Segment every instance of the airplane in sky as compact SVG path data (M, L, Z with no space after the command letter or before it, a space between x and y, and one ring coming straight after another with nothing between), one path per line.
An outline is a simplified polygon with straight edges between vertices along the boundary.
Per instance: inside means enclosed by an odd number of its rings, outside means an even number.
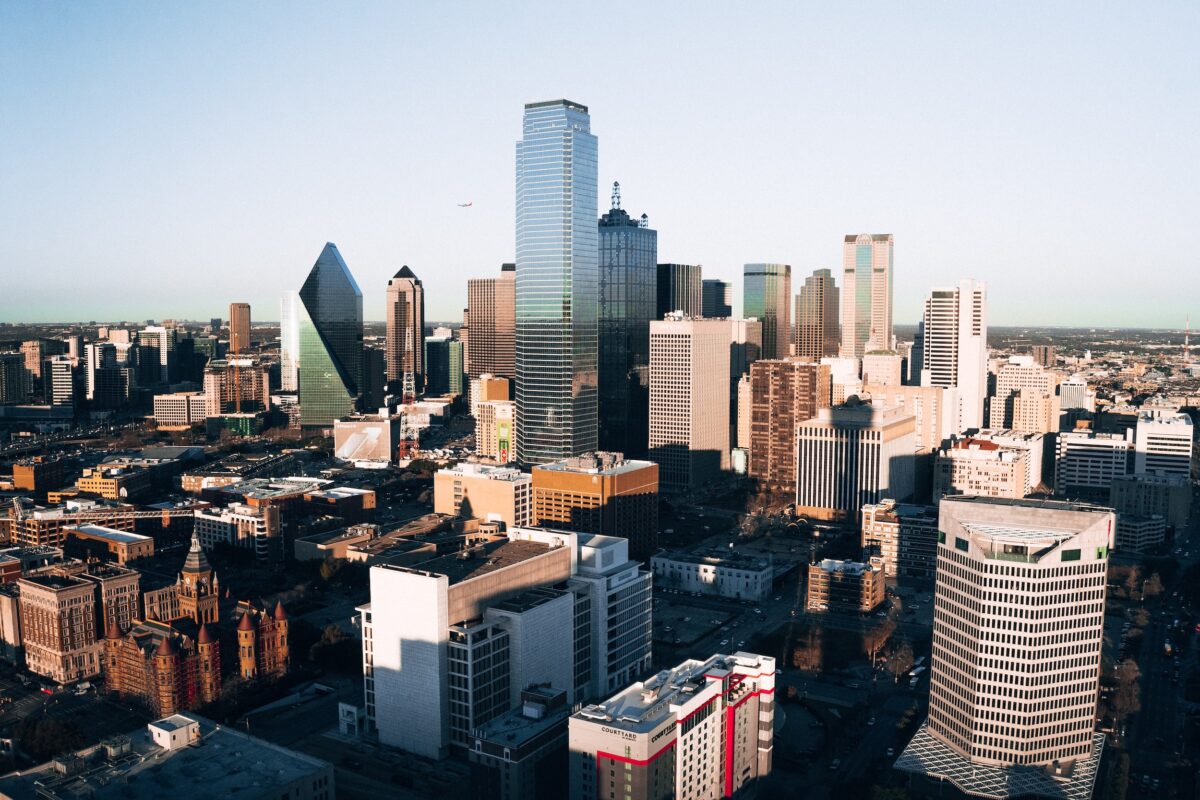
M472 207L474 201L470 201L466 203L457 203L458 207L463 208L467 208Z

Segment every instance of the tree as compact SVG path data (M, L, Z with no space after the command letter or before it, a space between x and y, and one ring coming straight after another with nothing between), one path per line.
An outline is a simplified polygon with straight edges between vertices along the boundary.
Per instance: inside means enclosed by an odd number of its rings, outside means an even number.
M26 718L19 723L16 730L16 736L23 750L40 763L62 753L75 750L83 746L83 736L71 723L52 718Z
M1160 595L1163 591L1163 583L1158 573L1154 573L1145 582L1142 587L1142 595L1143 599Z
M1128 597L1132 598L1134 593L1140 582L1140 569L1133 566L1130 570L1124 582L1125 589Z
M898 683L901 677L913 668L914 660L914 655L911 646L906 642L901 642L899 646L894 650L887 665L888 671L893 675L894 683Z
M1142 608L1138 608L1133 614L1131 620L1134 627L1143 628L1148 625L1150 618L1149 612Z
M872 662L872 667L875 666L877 657L886 645L896 628L896 622L891 619L886 619L873 628L869 628L864 634L863 640L864 646Z
M1129 718L1140 710L1140 670L1137 664L1131 658L1121 662L1118 674L1118 685L1112 697L1112 706L1115 719L1122 729Z

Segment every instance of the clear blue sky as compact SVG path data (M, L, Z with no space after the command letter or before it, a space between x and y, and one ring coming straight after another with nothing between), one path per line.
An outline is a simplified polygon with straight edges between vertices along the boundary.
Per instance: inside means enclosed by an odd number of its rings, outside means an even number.
M660 261L703 263L705 276L739 280L744 261L784 261L798 274L838 265L844 233L894 232L896 321L913 322L928 288L972 276L989 282L991 323L1182 327L1186 312L1200 326L1200 252L1194 244L1200 208L1200 55L1200 3L786 3L767 5L624 3L61 3L0 0L0 321L225 317L228 301L250 301L257 319L278 319L278 294L299 286L326 240L337 243L364 292L366 317L381 320L385 281L406 263L425 281L429 318L460 318L468 277L492 275L514 251L514 151L524 102L564 97L588 104L599 143L602 210L612 181L621 180L627 210L647 214L659 233Z

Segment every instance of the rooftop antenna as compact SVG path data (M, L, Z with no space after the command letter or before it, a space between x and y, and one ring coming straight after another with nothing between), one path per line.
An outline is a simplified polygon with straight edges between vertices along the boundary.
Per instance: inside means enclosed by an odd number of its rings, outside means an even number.
M621 207L621 200L620 185L618 181L614 181L612 191L612 210L619 210Z

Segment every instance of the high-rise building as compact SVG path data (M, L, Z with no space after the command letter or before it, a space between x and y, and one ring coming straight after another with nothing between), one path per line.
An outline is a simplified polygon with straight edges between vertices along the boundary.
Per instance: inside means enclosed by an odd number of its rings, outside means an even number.
M701 315L706 318L728 318L733 316L732 305L732 283L718 279L702 279L701 286Z
M19 351L24 360L24 367L27 378L25 383L27 395L32 395L41 389L43 362L46 356L46 343L39 338L22 342Z
M53 406L75 406L74 362L69 356L58 355L52 357L45 362L44 375L46 401Z
M289 291L282 296L280 306L280 389L285 392L296 392L298 388L298 379L300 348L299 325L301 310L301 302L297 291Z
M965 795L992 798L1038 797L1091 798L1105 738L1094 730L1099 687L1108 559L1113 543L1114 516L1110 509L1045 501L1007 501L978 498L948 498L941 503L930 680L929 717L900 756L895 767L931 782L949 781Z
M819 409L829 406L830 386L829 367L806 359L761 359L750 366L751 411L748 474L757 479L761 486L771 486L783 491L794 492L796 485L796 431L799 424L815 417Z
M987 349L986 286L980 281L966 279L956 287L934 289L926 300L912 356L919 361L915 374L920 375L920 385L954 387L958 390L959 408L957 433L984 426L984 402L987 386Z
M169 384L178 380L179 364L176 350L179 338L179 330L173 327L157 326L151 325L140 330L137 335L138 359L141 377L149 383Z
M231 353L240 353L249 349L251 340L251 309L248 303L235 302L230 304L230 327L229 349Z
M655 318L660 319L667 314L678 311L689 317L700 317L702 310L702 296L701 292L702 268L698 265L672 264L657 264L657 301Z
M1039 365L1047 368L1054 367L1057 363L1056 348L1052 345L1033 345L1031 349L1032 357L1033 361Z
M27 402L29 391L29 375L25 366L25 355L18 353L0 353L0 405L13 405Z
M675 491L693 489L714 478L729 467L730 401L728 394L713 390L718 386L728 386L730 371L730 324L728 320L689 319L675 313L664 320L652 322L650 328L650 391L649 458L660 466L659 482L663 488Z
M468 314L470 325L470 355L467 374L473 379L486 373L511 379L515 377L515 305L516 263L503 263L498 277L468 279Z
M1120 516L1160 517L1178 532L1187 524L1191 509L1191 481L1185 476L1174 474L1136 474L1116 477L1112 483L1108 503Z
M743 308L742 313L743 318L757 318L762 324L762 358L786 358L790 353L791 329L791 269L788 264L744 264Z
M905 500L912 496L915 479L915 419L899 409L884 409L862 402L819 409L816 417L798 425L796 512L822 519L856 519L863 504L877 503L886 498Z
M510 400L485 400L478 403L475 415L476 423L476 451L480 457L493 459L502 464L514 461L515 425L515 403Z
M693 798L724 798L754 796L756 782L771 773L775 719L775 658L737 651L732 656L716 655L706 660L688 660L645 681L636 682L601 703L584 707L569 718L570 800Z
M629 540L631 557L647 562L657 546L659 493L658 488L659 466L653 462L627 459L620 453L596 452L534 467L532 471L533 517L535 526L620 537Z
M431 336L424 339L426 374L426 392L431 395L446 394L463 395L465 378L463 368L463 349L462 342L445 336Z
M363 357L362 398L361 404L363 409L372 412L384 407L385 403L387 382L386 375L386 352L384 348L368 346L363 347Z
M331 427L334 420L356 411L361 391L363 320L362 293L335 245L327 242L299 292L298 317L299 352L298 388L303 427Z
M840 353L841 357L860 358L870 349L891 349L893 336L892 292L893 272L893 236L889 234L864 234L845 236L843 248L843 277L840 294L841 308L841 342Z
M648 432L648 392L649 324L655 317L657 242L657 232L648 226L648 217L633 218L622 208L619 183L614 182L611 209L599 220L598 339L598 441L601 449L623 452L635 457L645 455Z
M946 441L935 453L933 499L935 503L944 497L961 495L1016 499L1025 497L1030 482L1029 473L1031 469L1029 451L1006 447L994 442L972 438L953 438Z
M27 670L62 684L84 679L101 673L103 647L97 633L96 594L94 584L79 577L53 571L20 577L20 619Z
M1191 477L1191 467L1194 442L1191 418L1187 414L1161 409L1148 409L1139 413L1135 430L1134 449L1134 473L1158 473Z
M838 355L840 344L840 329L839 318L840 310L839 291L830 269L818 269L806 278L796 299L795 334L794 340L796 356L817 360Z
M883 387L899 387L904 383L903 376L903 358L899 353L888 350L866 352L862 359L862 383Z
M386 293L386 360L387 378L394 391L405 391L405 381L411 381L412 395L423 390L426 370L424 348L425 337L424 328L424 296L422 283L409 267L405 264L388 283Z
M885 576L902 576L928 579L934 577L936 562L938 507L898 503L886 498L879 503L863 505L861 517L861 542L864 552L870 557L880 557Z
M1075 376L1059 382L1058 389L1061 411L1067 411L1073 409L1079 409L1094 412L1096 395L1094 390L1089 389L1085 378Z
M209 362L204 373L204 390L206 398L205 414L211 418L225 414L239 414L264 412L270 410L270 385L268 368L253 358L243 357Z
M529 474L514 468L470 463L462 463L439 470L434 476L434 513L504 522L507 529L530 526L534 522L532 495L533 480Z
M1130 454L1133 449L1133 434L1099 433L1088 428L1058 433L1055 462L1054 493L1061 497L1106 501L1114 480L1130 472Z
M1059 425L1060 399L1056 393L1056 376L1036 363L1032 356L1013 356L995 370L988 399L987 416L988 427L1043 433L1057 432Z
M597 316L598 312L597 139L591 132L587 106L561 99L525 105L522 140L516 144L516 295L517 459L530 463L542 463L597 449Z

